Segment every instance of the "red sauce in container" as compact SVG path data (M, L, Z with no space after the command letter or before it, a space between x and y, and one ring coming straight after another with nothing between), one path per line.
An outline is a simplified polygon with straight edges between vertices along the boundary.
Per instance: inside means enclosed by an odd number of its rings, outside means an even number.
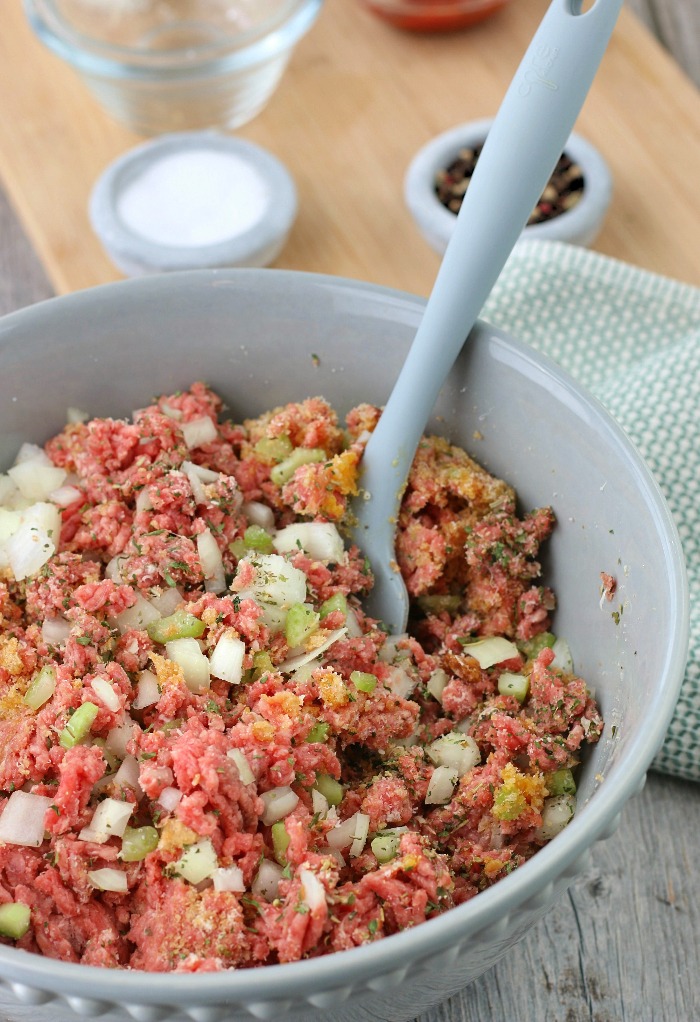
M473 25L489 17L505 6L509 0L362 0L366 7L385 20L402 29L426 32L448 31Z

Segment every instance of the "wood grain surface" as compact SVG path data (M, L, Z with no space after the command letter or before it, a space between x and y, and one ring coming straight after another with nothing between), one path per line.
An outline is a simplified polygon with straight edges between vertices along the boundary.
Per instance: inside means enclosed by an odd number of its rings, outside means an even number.
M469 31L436 36L403 33L382 22L354 0L327 0L316 24L297 49L282 85L262 114L238 133L277 154L290 170L299 188L299 218L276 265L364 279L425 295L430 291L439 259L418 233L403 202L402 181L411 158L432 136L463 121L493 115L547 5L547 0L516 0L496 16ZM700 204L693 167L700 167L700 97L694 85L633 15L624 10L576 129L600 149L612 169L615 191L612 205L595 249L692 284L700 284ZM0 67L11 88L0 89L0 175L57 292L69 291L119 278L90 228L87 208L90 192L99 174L113 159L142 140L114 123L100 108L74 73L32 37L18 2L4 5L0 40Z
M700 787L651 773L645 790L627 805L617 834L594 847L591 866L552 910L494 969L448 1002L420 1017L420 1022L690 1022L700 1019L700 904L697 893L700 834ZM278 265L345 273L427 294L438 262L407 226L397 191L406 159L417 144L456 121L493 113L486 93L473 94L468 82L458 108L453 94L439 104L416 83L402 96L402 86L382 71L380 56L391 35L379 25L370 32L366 53L323 52L328 29L319 24L318 42L300 49L286 88L246 134L275 151L280 120L293 115L308 131L303 153L284 148L283 157L299 172L303 209L295 234ZM66 76L41 57L37 67L26 67L35 57L9 4L4 4L0 48L5 84L12 73L13 89L0 89L0 168L16 211L0 192L0 315L50 296L53 290L68 290L117 277L91 237L83 206L90 184L102 164L138 140L113 126ZM700 284L697 175L700 140L698 99L685 77L657 50L635 20L626 16L585 117L586 134L604 150L615 169L617 196L598 249L691 283ZM528 14L503 16L490 27L444 47L448 55L464 46L464 70L479 50L480 81L488 82L489 95L505 85L504 64L484 46L509 31L522 47L543 3L515 0ZM690 73L700 66L700 15L696 0L630 0L633 6L658 24L686 25L677 54ZM648 210L675 190L677 153L686 153L685 168L690 184L675 196L689 227L677 244L662 215ZM337 89L338 120L333 123L287 95L297 84L307 98L318 88ZM361 121L377 111L374 88L385 89L387 106L395 105L395 126L385 137L365 133ZM622 106L635 106L635 83L617 79L638 64L650 130L642 131L644 118L621 118ZM337 16L348 32L360 17L350 0L330 0L324 19ZM20 141L34 155L34 185L29 189L17 178L28 166L7 154ZM406 53L443 61L441 44L405 40ZM648 157L649 138L668 140L673 133L678 139L662 156ZM607 104L606 97L619 84L618 106ZM330 157L323 131L336 131ZM620 198L620 185L633 182L629 197ZM61 103L51 105L60 78ZM412 108L408 133L401 118ZM678 92L669 109L665 102L677 86ZM644 63L649 51L655 55L652 68ZM376 80L366 71L377 60ZM360 151L362 175L352 156ZM318 237L319 224L333 236ZM65 131L74 147L67 155ZM359 227L348 224L349 217L359 217ZM8 65L7 49L17 49Z

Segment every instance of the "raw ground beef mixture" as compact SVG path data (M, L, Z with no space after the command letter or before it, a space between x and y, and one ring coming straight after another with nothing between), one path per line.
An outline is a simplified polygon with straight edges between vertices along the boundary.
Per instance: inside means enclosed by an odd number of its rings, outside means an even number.
M64 961L147 970L216 970L294 961L373 942L465 902L526 861L567 822L575 809L575 769L584 744L599 739L603 721L584 681L574 674L565 645L549 632L554 595L541 581L537 550L555 525L549 508L517 516L514 492L441 438L424 438L414 463L399 522L398 557L414 604L409 633L391 637L361 609L372 575L357 547L344 550L341 531L364 443L380 411L359 405L342 424L321 397L278 408L239 425L223 417L220 399L199 382L188 391L161 398L126 421L70 415L71 423L42 448L25 443L0 492L0 940Z

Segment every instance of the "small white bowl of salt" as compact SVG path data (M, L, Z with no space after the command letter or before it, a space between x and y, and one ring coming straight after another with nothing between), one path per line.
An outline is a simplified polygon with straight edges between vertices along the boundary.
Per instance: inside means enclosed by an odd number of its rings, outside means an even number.
M269 152L252 143L212 131L196 131L164 135L131 150L108 166L93 187L89 207L92 226L115 266L127 276L191 269L231 266L266 267L278 257L298 212L295 183L284 165Z

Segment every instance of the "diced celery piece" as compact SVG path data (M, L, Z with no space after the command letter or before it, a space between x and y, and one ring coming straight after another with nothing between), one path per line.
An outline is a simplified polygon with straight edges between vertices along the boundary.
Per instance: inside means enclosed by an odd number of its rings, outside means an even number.
M272 553L274 549L271 535L265 529L258 525L252 524L246 528L243 538L244 542L246 548L255 550L262 553Z
M342 611L346 616L348 609L347 599L343 593L337 593L322 603L319 609L320 619L322 620L331 613L337 611Z
M33 710L37 710L47 702L52 696L55 690L56 680L56 672L54 666L50 665L45 665L33 678L23 697L23 702Z
M120 857L124 862L135 862L143 860L149 853L157 848L159 839L158 831L153 826L144 826L137 828L126 827L123 836Z
M498 690L501 695L515 697L521 704L526 699L529 692L530 684L529 678L524 675L518 673L502 672L498 681Z
M459 595L439 594L430 594L418 597L417 602L420 608L427 614L439 614L445 612L456 614L459 609L461 598Z
M266 673L274 671L274 665L270 654L266 651L259 651L253 654L253 680L257 681Z
M343 798L344 792L342 785L336 780L329 775L324 773L319 773L317 776L315 787L327 800L330 806L336 806L340 804Z
M285 637L289 647L294 648L299 646L317 629L320 617L313 607L307 604L296 603L291 606L287 612L285 623Z
M248 549L242 536L230 542L228 545L229 550L237 560L241 560L246 556Z
M576 783L571 769L566 768L562 768L546 776L546 784L549 795L572 795L576 793Z
M9 902L0 906L0 935L13 939L19 939L28 931L30 924L30 909L28 905L20 902Z
M305 464L326 461L327 457L324 449L298 447L287 457L273 468L270 473L270 479L276 486L282 486L291 479L298 468Z
M374 674L358 671L353 671L350 675L350 680L358 690L367 693L373 692L376 687L378 680Z
M271 831L274 855L277 862L282 866L286 865L286 852L290 842L290 837L285 828L284 821L280 820L272 824Z
M66 749L72 748L87 735L98 713L98 707L90 701L85 701L78 707L68 720L59 737L60 745Z
M371 849L380 864L386 863L395 857L398 851L400 843L400 835L394 832L387 831L377 835L371 842Z
M528 659L533 659L545 648L550 648L554 645L555 637L551 632L543 632L528 640L519 641L518 645L523 655Z
M307 743L321 743L326 741L329 724L325 722L317 722L311 729L308 734L306 740Z
M155 642L165 645L167 642L182 638L198 638L205 632L205 625L200 619L183 609L179 609L169 616L152 622L145 627L150 638Z
M254 447L254 451L257 457L264 462L275 463L281 462L291 454L293 450L293 446L288 436L283 435L275 438L263 438L256 443Z

